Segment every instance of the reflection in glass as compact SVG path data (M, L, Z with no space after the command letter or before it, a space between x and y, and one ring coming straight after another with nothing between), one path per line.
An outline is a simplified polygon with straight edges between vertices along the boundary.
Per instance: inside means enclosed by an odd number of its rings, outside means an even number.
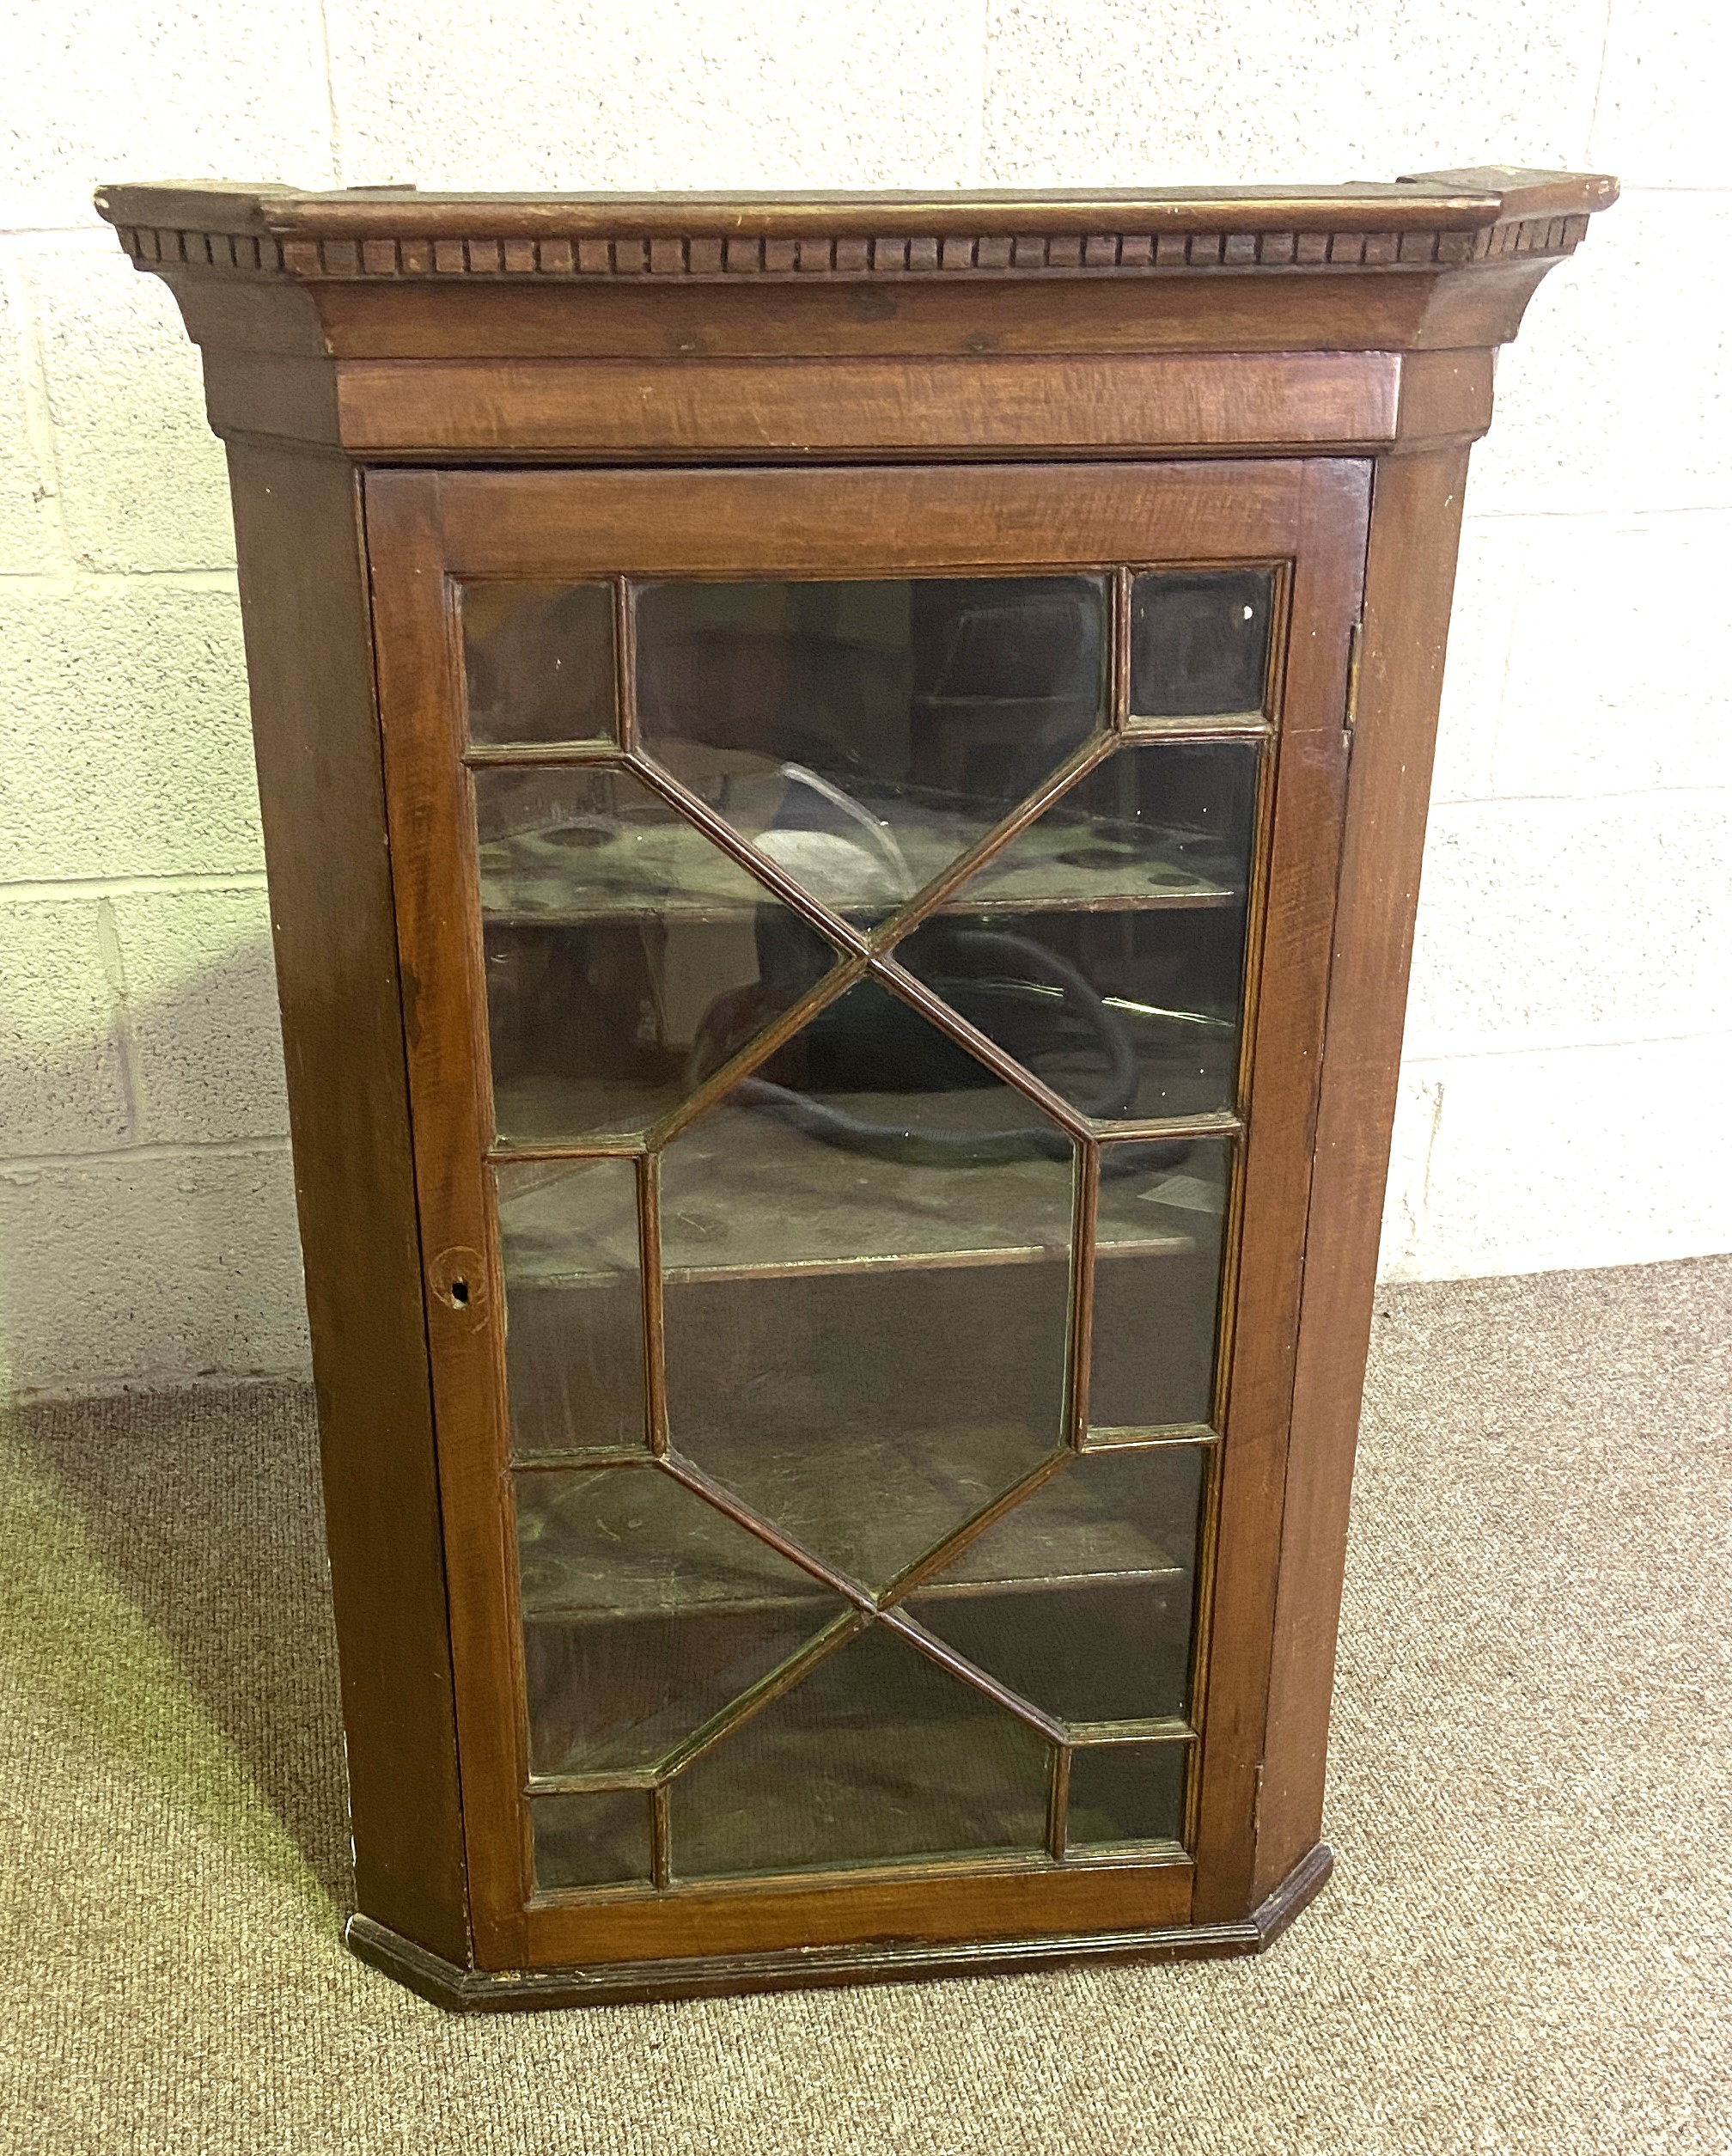
M650 1882L652 1877L652 1845L649 1792L643 1790L546 1794L531 1799L535 1884L542 1890Z
M523 1474L517 1478L517 1522L532 1771L544 1775L650 1768L820 1631L843 1606L833 1594L665 1472L649 1465Z
M606 583L568 584L515 581L463 585L461 612L469 737L475 743L545 743L606 739L613 735L615 697L613 591Z
M875 1589L1024 1475L1062 1438L1072 1181L1071 1141L1035 1108L887 991L869 980L852 988L668 1147L663 1157L662 1213L669 1426L673 1445L807 1548Z
M566 1450L582 1451L644 1444L644 1368L635 1167L631 1159L515 1163L496 1170L500 1243L505 1281L508 1390L514 1452L520 1456Z
M643 742L673 773L826 905L875 918L912 895L1041 783L1102 722L1105 675L1105 580L1096 576L912 581L672 583L640 585L636 598L637 692Z
M1146 573L1132 578L1131 612L1131 706L1133 715L1153 718L1259 712L1263 709L1273 608L1273 575L1265 570Z
M1234 1103L1259 754L1254 742L1201 745L1160 743L1122 749L1089 773L966 882L939 913L897 946L896 956L961 1013L1085 1114L1101 1120L1154 1119L1230 1107Z
M747 1041L820 979L835 956L826 941L639 782L621 772L570 768L482 769L474 773L488 1009L497 1124L501 1139L528 1143L640 1130L678 1103L690 1089L694 1060Z
M1045 1835L1050 1750L1043 1738L973 1686L957 1679L884 1627L875 1624L806 1673L790 1691L730 1732L670 1783L670 1836L674 1876L686 1878L860 1864L956 1854L1040 1850Z
M1064 1721L1088 1723L1182 1715L1186 1710L1202 1463L1198 1447L1178 1445L1084 1454L1072 1460L915 1591L907 1609L926 1628L1034 1706Z
M1091 1429L1157 1428L1180 1424L1212 1424L1221 1267L1232 1141L1211 1138L1180 1148L1125 1141L1103 1146L1088 1417Z
M1135 1841L1181 1841L1186 1776L1192 1747L1183 1743L1117 1743L1080 1747L1071 1751L1067 1818L1067 1848Z

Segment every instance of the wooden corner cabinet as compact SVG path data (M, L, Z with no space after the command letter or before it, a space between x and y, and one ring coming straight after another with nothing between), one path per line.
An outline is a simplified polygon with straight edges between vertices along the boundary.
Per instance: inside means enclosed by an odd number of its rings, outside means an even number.
M1259 1947L1316 1891L1333 1647L1429 770L1468 449L1489 422L1494 351L1616 187L1605 178L1491 168L1323 189L946 195L472 196L184 185L113 186L98 199L137 265L167 279L204 354L210 420L229 447L321 1433L357 1866L356 1952L452 2007L509 2007Z

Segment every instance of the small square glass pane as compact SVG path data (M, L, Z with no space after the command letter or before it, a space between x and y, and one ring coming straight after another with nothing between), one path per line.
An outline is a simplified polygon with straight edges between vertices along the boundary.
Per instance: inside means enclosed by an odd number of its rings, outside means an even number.
M1088 1421L1092 1432L1212 1424L1221 1272L1232 1141L1223 1138L1190 1142L1124 1140L1102 1147Z
M1131 706L1133 716L1153 718L1259 713L1264 707L1273 608L1273 577L1268 570L1150 572L1133 578L1131 610Z
M553 1451L604 1450L646 1444L644 1359L635 1164L628 1158L513 1164L495 1170L500 1243L505 1284L508 1393L514 1453L520 1457Z
M1182 1841L1186 1777L1192 1745L1180 1742L1115 1743L1079 1747L1070 1753L1066 1845L1070 1849L1131 1841Z
M613 589L607 584L488 581L463 586L461 613L469 739L479 744L565 742L610 738L614 731L615 642Z
M650 1882L652 1876L652 1844L649 1791L635 1789L547 1794L531 1800L536 1887L552 1890Z

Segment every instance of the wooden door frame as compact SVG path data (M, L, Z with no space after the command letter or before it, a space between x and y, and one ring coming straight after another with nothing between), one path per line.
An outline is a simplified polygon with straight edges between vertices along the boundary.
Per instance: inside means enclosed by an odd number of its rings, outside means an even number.
M1111 1934L1243 1918L1265 1890L1258 1856L1300 1308L1350 747L1345 722L1351 651L1364 573L1372 467L1363 459L613 471L369 470L364 489L377 671L448 1577L473 1963L484 1970L601 1964L892 1939L930 1941ZM1240 1176L1241 1218L1212 1589L1207 1596L1199 1827L1192 1864L911 1869L531 1903L521 1805L521 1653L509 1513L497 1259L484 1165L485 1031L475 862L460 770L460 661L451 591L460 576L963 574L1116 562L1292 562L1275 786L1246 1016L1252 1074Z

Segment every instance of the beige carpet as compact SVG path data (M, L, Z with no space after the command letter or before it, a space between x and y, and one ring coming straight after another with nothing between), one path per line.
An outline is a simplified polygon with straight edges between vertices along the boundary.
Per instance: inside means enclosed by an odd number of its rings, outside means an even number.
M1077 1972L480 2020L450 2019L351 1960L338 1941L344 1883L338 1733L319 1553L309 1401L289 1387L103 1401L20 1413L5 1442L0 1540L0 1825L9 1860L0 2146L21 2152L403 2152L926 2156L1037 2152L1724 2151L1732 2147L1732 1855L1728 1825L1732 1700L1732 1259L1614 1272L1387 1291L1381 1300L1357 1501L1328 1824L1340 1869L1317 1905L1260 1961Z

